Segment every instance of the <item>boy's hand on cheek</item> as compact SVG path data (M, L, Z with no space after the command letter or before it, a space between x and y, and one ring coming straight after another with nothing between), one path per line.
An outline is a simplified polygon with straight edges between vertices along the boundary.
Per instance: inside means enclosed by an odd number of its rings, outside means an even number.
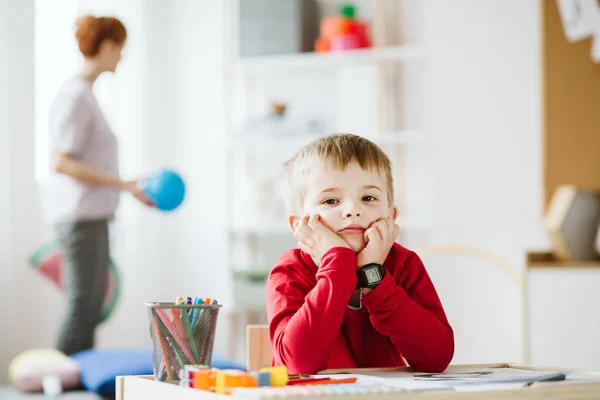
M320 222L318 213L303 217L293 233L298 241L298 245L301 250L311 255L315 263L320 267L320 261L324 253L335 247L343 247L350 248L349 244L334 232Z
M363 267L365 265L371 263L383 264L399 232L399 227L392 218L385 218L378 220L367 229L364 234L366 246L358 255L357 268Z

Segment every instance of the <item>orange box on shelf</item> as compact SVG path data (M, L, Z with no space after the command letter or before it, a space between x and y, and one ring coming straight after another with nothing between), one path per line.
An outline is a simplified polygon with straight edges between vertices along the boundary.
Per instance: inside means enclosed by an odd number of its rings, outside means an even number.
M333 16L331 17L326 17L321 20L320 27L320 31L321 37L330 38L337 35L341 35L351 33L353 28L352 26L354 21L348 18L337 16Z

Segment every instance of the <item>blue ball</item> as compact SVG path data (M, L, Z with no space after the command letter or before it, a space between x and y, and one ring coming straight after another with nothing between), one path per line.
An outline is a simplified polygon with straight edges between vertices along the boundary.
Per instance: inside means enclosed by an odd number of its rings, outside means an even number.
M183 202L185 195L185 183L179 174L171 170L166 169L159 172L145 181L144 193L152 200L157 208L163 211L171 211L175 209Z

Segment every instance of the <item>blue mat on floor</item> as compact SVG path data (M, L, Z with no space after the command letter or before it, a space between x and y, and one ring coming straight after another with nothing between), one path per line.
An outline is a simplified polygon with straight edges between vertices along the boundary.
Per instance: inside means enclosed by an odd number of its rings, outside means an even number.
M71 357L79 364L80 368L82 385L87 390L94 392L103 397L115 397L115 380L117 376L128 375L153 375L152 358L152 350L98 349L90 349L72 355ZM218 355L213 355L212 359L211 366L215 368L226 369L245 369L245 367L226 358Z

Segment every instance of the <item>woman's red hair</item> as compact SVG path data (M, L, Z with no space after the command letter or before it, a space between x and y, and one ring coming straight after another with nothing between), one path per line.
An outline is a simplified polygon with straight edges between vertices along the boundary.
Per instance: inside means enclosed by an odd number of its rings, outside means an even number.
M101 45L104 40L111 40L118 44L123 44L127 37L126 29L122 22L116 18L112 17L98 17L87 15L78 18L76 22L76 34L75 34L79 49L85 57L92 57L97 55Z

